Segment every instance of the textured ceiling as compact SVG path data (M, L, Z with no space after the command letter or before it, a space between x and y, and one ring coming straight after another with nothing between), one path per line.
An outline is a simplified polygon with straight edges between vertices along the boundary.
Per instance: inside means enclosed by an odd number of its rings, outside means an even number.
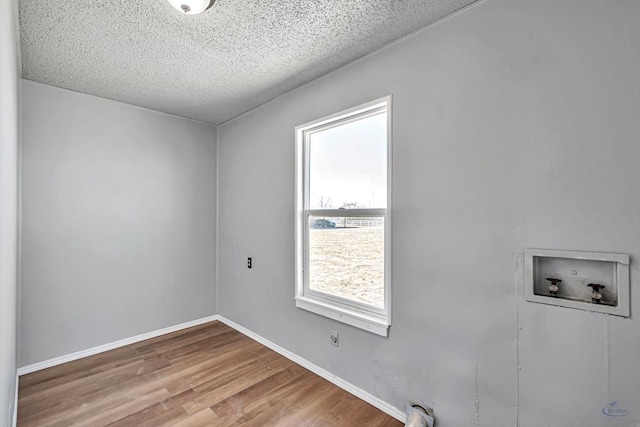
M476 0L218 0L211 9L199 15L181 15L164 0L19 0L23 78L214 124L219 124L358 58L451 13Z

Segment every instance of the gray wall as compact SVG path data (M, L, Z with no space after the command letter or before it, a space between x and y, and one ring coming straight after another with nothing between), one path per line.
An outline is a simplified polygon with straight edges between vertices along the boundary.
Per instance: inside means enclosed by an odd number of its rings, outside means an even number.
M488 0L372 56L273 101L219 128L219 313L402 409L409 398L433 405L441 427L479 426L554 426L636 426L640 421L640 290L640 191L640 143L640 1ZM388 340L294 308L294 126L388 94L393 94L393 323ZM522 295L522 252L525 247L621 252L632 255L632 318L628 319L524 302ZM607 419L600 411L613 400L630 415ZM329 329L340 330L340 348L329 345ZM254 256L254 269L245 268L246 256Z
M17 229L18 197L17 193L18 181L18 125L19 104L18 99L19 77L19 64L17 44L17 15L15 2L11 0L0 0L0 426L11 425L13 418L16 378L17 279L17 252L18 248Z
M111 101L23 80L23 173L22 182L23 230L20 340L19 366L26 365L177 324L215 314L215 273L216 128L211 126Z

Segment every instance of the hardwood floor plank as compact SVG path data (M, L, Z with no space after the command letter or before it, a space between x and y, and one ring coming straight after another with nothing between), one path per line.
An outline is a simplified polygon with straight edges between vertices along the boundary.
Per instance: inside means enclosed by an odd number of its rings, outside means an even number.
M19 412L19 420L23 420L38 415L40 416L59 412L93 399L95 394L110 394L113 390L110 388L114 385L124 381L134 375L142 365L140 361L131 366L114 370L112 376L108 378L91 379L85 380L84 379L78 380L77 384L72 383L68 383L48 389L40 390L26 396L19 401L22 406ZM81 396L81 399L76 398L75 396Z
M207 388L200 389L198 398L184 406L187 413L192 413L205 407L209 407L235 394L256 383L261 381L290 366L293 363L274 353L269 355L265 356L265 360L260 360L260 363L250 364L249 369L243 369L241 374L237 375L226 375L215 381L207 383Z
M21 377L21 384L23 391L32 387L48 388L50 384L59 384L73 381L94 372L101 370L108 370L139 359L140 355L134 347L128 346L113 350L114 354L110 355L111 363L104 363L104 355L108 352L88 357L49 368L29 374L25 375Z
M219 357L210 357L207 361L182 370L175 374L182 383L177 382L169 386L174 393L182 387L189 387L199 392L211 387L213 382L220 382L219 378L235 377L242 374L253 366L259 360L272 357L272 352L263 347L261 348L256 348L255 351L247 351L242 348L227 353Z
M173 427L204 427L215 426L219 420L218 419L210 408L206 408L180 421L170 425Z
M78 421L70 420L74 426L81 427L87 427L104 426L124 418L130 415L145 409L170 397L169 393L165 388L148 393L136 393L137 397L124 403L118 404L114 407L111 407L111 404L99 405L106 407L97 411L94 409L88 417L84 413L82 417L78 417ZM65 425L70 425L66 424L67 420L65 420Z
M201 334L206 338L210 338L216 334L215 330L210 327L211 323L208 323L151 339L125 346L106 352L84 358L22 376L20 380L21 391L35 385L45 388L50 387L48 381L68 382L90 374L114 368L128 363L132 360L138 360L146 354L159 354L150 344L155 343L159 346L166 342L174 342L184 337L188 339ZM225 328L218 328L222 332L230 333L229 328L222 324L217 323Z
M313 375L311 372L300 366L295 364L290 367L245 389L222 401L212 406L212 410L221 418L236 418L259 407L268 402L269 399L276 399L292 390L298 383Z
M101 427L214 426L218 427L259 426L342 426L399 427L401 423L370 405L222 323L211 322L20 377L19 387L18 427L37 427L79 426Z
M145 410L132 414L115 423L108 425L112 427L154 427L166 423L178 421L187 417L188 415L184 409L183 405L197 397L196 393L192 390L188 390L171 397L145 409Z
M19 412L19 420L25 420L36 414L42 416L70 409L79 405L88 405L95 401L135 387L150 382L155 371L165 366L167 362L159 359L145 360L127 367L120 367L113 370L112 375L108 375L108 371L91 377L81 378L77 382L53 388L49 391L38 390L24 399L24 404ZM61 400L60 396L67 396Z
M240 418L239 423L244 426L249 427L253 426L257 427L269 424L270 420L278 420L278 426L282 425L286 419L297 412L306 404L316 398L320 397L331 390L326 381L317 376L311 376L305 381L297 384L297 386L285 395L277 399L269 399L266 404L251 411Z

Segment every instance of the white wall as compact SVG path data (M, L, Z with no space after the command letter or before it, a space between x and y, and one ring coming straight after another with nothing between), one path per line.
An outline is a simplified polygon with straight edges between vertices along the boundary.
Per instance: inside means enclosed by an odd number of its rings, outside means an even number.
M640 195L638 191L640 148L640 3L635 1L488 0L353 65L287 94L219 128L219 313L402 409L408 400L421 400L434 407L440 427L483 426L640 426L640 290ZM294 130L295 125L389 94L393 94L393 325L388 340L294 308ZM632 255L632 319L627 319L525 302L522 296L522 250L527 247L619 252ZM630 413L625 417L607 418L601 410L613 400ZM340 348L331 347L328 339L329 329L340 330ZM246 256L253 256L254 269L245 268Z
M23 213L20 351L19 366L26 365L214 314L215 310L215 270L216 128L211 126L107 100L24 80L22 114L23 139L22 200Z
M0 0L0 426L12 425L15 395L16 375L17 280L17 224L18 202L17 190L18 182L18 119L19 109L18 96L19 68L17 32L17 11L15 2L11 0Z

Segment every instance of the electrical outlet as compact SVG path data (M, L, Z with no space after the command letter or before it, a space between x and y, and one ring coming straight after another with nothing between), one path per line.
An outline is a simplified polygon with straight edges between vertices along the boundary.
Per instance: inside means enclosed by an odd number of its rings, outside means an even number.
M247 259L247 268L251 269L252 267L252 259L253 258L249 257Z
M330 333L330 340L332 345L338 347L339 345L339 335L338 331L334 330L331 330Z

